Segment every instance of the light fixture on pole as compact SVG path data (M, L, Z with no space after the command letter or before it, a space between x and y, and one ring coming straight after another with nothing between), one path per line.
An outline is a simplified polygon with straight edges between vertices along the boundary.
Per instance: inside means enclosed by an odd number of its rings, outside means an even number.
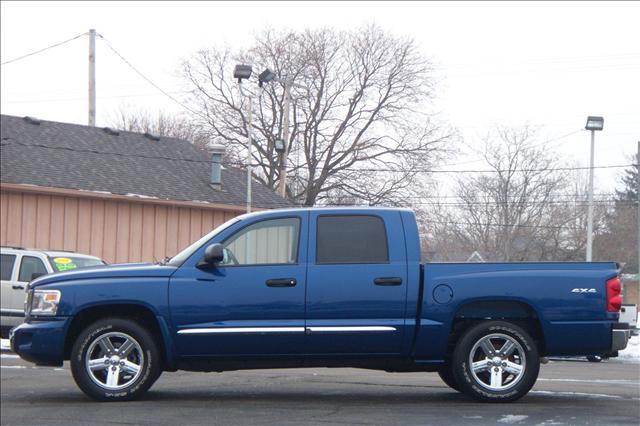
M274 145L275 151L280 155L284 153L285 149L285 143L283 139L276 139Z
M603 131L604 117L596 116L588 116L585 129L591 131L591 143L590 158L589 179L588 212L586 260L588 262L592 262L593 222L593 204L594 182L594 155L595 135L595 131Z
M268 83L272 81L277 77L275 73L268 69L265 69L258 77L259 83L259 87L262 87L264 83Z
M242 80L249 79L252 73L252 69L251 65L237 64L234 69L233 77L238 80L239 88L242 96L247 98L248 102L247 111L247 123L248 121L247 130L247 190L246 203L247 213L251 212L251 199L252 165L251 167L252 159L252 100L250 95L245 95L242 86Z

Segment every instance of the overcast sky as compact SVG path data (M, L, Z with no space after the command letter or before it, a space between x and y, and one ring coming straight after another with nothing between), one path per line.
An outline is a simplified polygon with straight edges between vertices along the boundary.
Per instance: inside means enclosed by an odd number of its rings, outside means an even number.
M178 96L186 88L178 72L180 61L200 49L220 44L243 47L250 43L253 33L266 27L299 29L322 27L349 29L373 21L394 34L413 37L434 64L439 82L433 106L449 124L460 130L471 146L494 124L519 125L526 123L542 126L541 141L576 133L548 144L550 149L557 149L563 160L588 166L589 134L583 130L587 115L604 115L606 128L596 136L596 165L628 164L640 138L640 2L422 2L30 2L1 1L1 58L4 62L94 29L128 60L161 88ZM1 66L1 113L83 124L87 124L88 37L84 36L57 48ZM136 74L98 38L97 45L97 125L104 126L121 105L173 113L182 109ZM596 171L598 191L611 192L620 169L600 169Z

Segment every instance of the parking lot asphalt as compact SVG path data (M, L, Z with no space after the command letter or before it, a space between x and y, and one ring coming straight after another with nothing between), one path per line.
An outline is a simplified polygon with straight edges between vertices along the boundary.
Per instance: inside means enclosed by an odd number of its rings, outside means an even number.
M1 353L1 405L0 416L2 425L298 425L501 425L505 424L538 425L640 425L640 364L625 364L611 360L596 364L578 361L553 361L542 367L539 379L533 390L520 401L509 404L488 404L476 402L444 385L435 373L390 373L352 369L318 369L262 370L215 373L165 372L143 400L123 403L97 403L90 400L75 386L67 363L61 368L35 367L12 354Z

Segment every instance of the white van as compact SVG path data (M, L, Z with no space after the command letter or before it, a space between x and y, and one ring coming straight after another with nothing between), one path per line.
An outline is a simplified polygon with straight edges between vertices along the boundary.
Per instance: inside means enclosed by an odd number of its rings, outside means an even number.
M619 318L619 322L624 323L628 323L631 330L631 335L638 335L637 321L638 313L636 304L622 304Z
M17 247L0 247L0 279L1 293L0 326L3 338L7 333L9 329L23 322L24 318L24 309L25 291L28 283L37 276L74 269L100 265L105 264L100 258L92 256L66 251L50 251L34 250Z

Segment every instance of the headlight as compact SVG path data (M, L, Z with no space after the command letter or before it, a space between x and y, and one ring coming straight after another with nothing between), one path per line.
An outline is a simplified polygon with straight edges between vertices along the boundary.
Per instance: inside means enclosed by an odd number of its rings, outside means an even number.
M25 312L27 316L32 315L56 315L57 310L61 297L61 292L57 290L42 290L37 289L30 291L27 297L27 302L29 310Z

